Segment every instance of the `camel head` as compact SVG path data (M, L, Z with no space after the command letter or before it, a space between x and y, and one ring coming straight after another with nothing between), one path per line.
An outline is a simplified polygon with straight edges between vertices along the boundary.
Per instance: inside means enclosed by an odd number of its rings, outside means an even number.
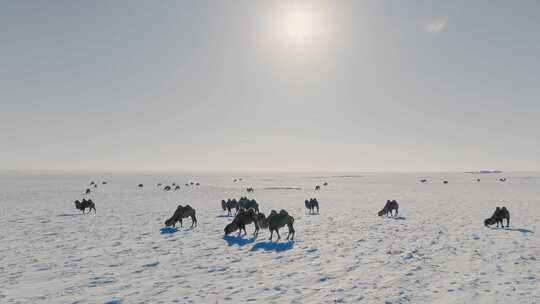
M176 220L172 218L168 219L165 222L165 226L170 227L170 226L174 226L176 222Z
M238 226L237 224L233 222L233 223L228 224L224 229L225 236L226 235L227 235L237 230L238 230Z

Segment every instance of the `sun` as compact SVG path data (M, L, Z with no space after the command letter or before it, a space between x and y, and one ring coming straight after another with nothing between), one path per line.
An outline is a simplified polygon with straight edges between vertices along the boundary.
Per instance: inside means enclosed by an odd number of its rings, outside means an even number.
M278 20L277 33L282 43L292 47L308 47L315 44L319 38L321 31L320 17L317 11L313 7L305 5L289 5L282 8L276 19Z

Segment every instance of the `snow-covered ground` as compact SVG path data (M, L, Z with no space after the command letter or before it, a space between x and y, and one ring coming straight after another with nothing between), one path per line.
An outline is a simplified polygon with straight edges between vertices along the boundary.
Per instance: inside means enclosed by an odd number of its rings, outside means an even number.
M251 174L242 175L104 174L0 173L0 303L235 303L239 302L280 303L540 303L540 173L505 173L506 182L499 182L497 174L479 175L482 181L477 184L475 175L461 173L435 174L333 174L307 175ZM255 240L249 235L240 240L235 234L224 239L223 227L232 220L221 209L221 200L243 196L256 199L266 215L272 209L286 209L295 219L296 237L294 241L268 242L269 232L263 230ZM199 226L190 230L191 219L186 219L184 228L173 234L160 234L163 223L174 211L178 203L191 205L197 212ZM496 206L507 206L511 214L511 229L491 229L483 226L483 220L491 215ZM90 196L96 204L97 215L81 215L72 202L80 198L91 180L99 184ZM377 212L389 198L400 202L400 219L378 217ZM321 204L320 215L309 215L304 206L304 200L315 196ZM181 191L165 192L155 186L159 181L165 184L180 183ZM183 185L188 181L200 182L201 186L188 188ZM245 187L255 187L255 193L247 195ZM269 187L298 187L302 189L267 189ZM321 192L312 190L316 184L322 185ZM243 177L243 182L233 183L236 177ZM428 183L419 183L420 178L428 178ZM139 183L146 185L143 189L136 188ZM280 230L284 239L287 228ZM248 234L255 229L250 224Z

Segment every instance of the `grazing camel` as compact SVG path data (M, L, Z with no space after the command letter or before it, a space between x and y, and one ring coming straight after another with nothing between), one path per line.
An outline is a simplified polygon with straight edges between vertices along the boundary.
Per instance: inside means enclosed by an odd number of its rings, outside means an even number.
M259 221L264 227L268 227L271 233L269 240L271 241L273 236L274 230L278 236L277 240L280 240L279 228L284 227L286 224L288 227L288 231L287 240L294 240L295 231L293 226L294 222L294 218L288 214L283 208L278 214L275 210L271 211L270 215L266 218L264 218L264 214L261 215L263 216L259 216Z
M191 217L192 221L192 223L191 227L197 226L196 211L189 205L184 206L180 205L179 204L175 212L172 217L166 220L165 223L166 227L171 226L175 227L176 222L180 222L180 227L182 227L182 219L184 218Z
M235 215L237 214L240 207L238 202L234 199L233 200L229 199L227 201L223 200L222 200L221 204L224 211L227 210L228 212L228 216L231 216L232 214L231 210L234 208L236 209Z
M394 200L387 200L387 201L384 207L381 211L378 212L378 216L387 215L387 217L390 212L390 216L397 216L398 214L399 204ZM392 214L392 210L396 210L396 214L394 215Z
M507 223L506 227L508 228L509 226L510 218L510 214L506 207L503 206L502 208L496 207L496 209L492 216L484 221L485 226L487 227L496 223L498 229L499 225L500 222L502 228L503 227L504 227L503 223L503 219L507 219Z
M97 213L95 206L95 205L91 199L87 200L86 199L82 199L82 201L76 200L74 201L76 208L77 209L81 210L83 214L85 213L85 209L88 208L90 209L88 213L90 213L92 209Z
M305 206L309 211L310 214L312 214L315 212L315 208L317 208L317 214L319 214L319 204L316 198L312 198L308 200L305 200Z
M315 189L316 191L320 190L320 186L318 185L316 185Z
M255 227L254 236L258 235L259 229L259 224L257 219L257 215L253 209L246 209L248 210L241 209L236 215L232 222L224 227L225 236L239 229L239 236L241 235L242 229L247 236L246 225L254 223Z

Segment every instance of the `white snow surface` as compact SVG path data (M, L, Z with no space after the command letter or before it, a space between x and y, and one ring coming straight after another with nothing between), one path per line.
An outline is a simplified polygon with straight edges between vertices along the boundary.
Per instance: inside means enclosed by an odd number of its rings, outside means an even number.
M269 174L200 174L38 173L0 172L0 303L355 303L540 303L540 243L539 239L540 203L540 173L512 173L481 175L452 173ZM285 209L295 218L296 239L291 242L286 241L287 227L281 228L281 241L268 242L269 232L264 229L255 240L251 235L254 225L248 226L248 235L239 239L236 233L224 238L223 228L232 220L221 208L221 200L241 196L257 199L262 212ZM196 209L199 225L192 230L190 218L184 220L184 227L171 234L160 234L166 219L172 215L178 204L188 204ZM506 206L511 214L510 229L485 228L482 221L492 214L496 206ZM82 197L91 180L99 184L89 197L96 203L97 214L83 215L74 206L73 201ZM388 198L400 203L399 219L376 216ZM309 215L303 200L316 196L321 206L320 215ZM181 185L181 191L166 192L155 186L160 181L164 186L175 182ZM185 182L200 182L201 186L185 187ZM253 187L256 192L247 194L245 187ZM321 191L313 191L316 184L321 185ZM501 175L509 179L505 182L498 181ZM420 178L429 179L426 183L419 183ZM244 179L240 182L232 182L239 177Z

